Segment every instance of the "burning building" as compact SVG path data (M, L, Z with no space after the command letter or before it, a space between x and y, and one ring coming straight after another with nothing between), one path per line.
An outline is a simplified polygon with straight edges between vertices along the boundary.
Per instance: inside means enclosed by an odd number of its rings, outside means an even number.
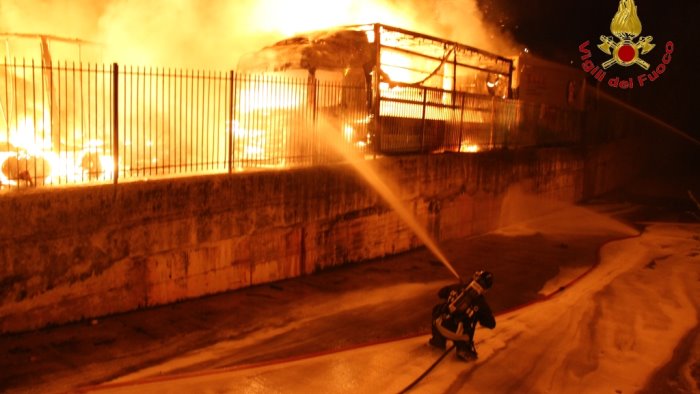
M311 87L318 83L333 83L343 87L321 102L318 108L318 90L314 88L307 90L306 101L315 105L317 110L333 113L343 119L341 128L349 140L372 146L378 153L429 152L439 150L469 150L488 148L502 144L491 124L495 114L488 108L492 100L503 100L511 97L513 60L456 42L381 24L346 26L296 35L241 58L237 69L246 73L262 73L307 78Z
M82 95L83 91L75 88L91 77L89 72L79 75L77 82L73 73L70 87L65 75L60 73L61 67L54 67L54 57L72 60L72 64L64 63L63 70L71 68L75 71L76 62L94 61L100 58L100 45L91 41L36 34L2 33L0 37L4 44L5 62L0 67L0 186L12 186L20 184L36 185L54 181L60 178L100 177L109 163L102 153L104 142L85 133L85 120L93 108ZM62 134L60 130L72 130Z
M345 26L295 35L240 58L236 71L185 70L162 67L88 63L99 58L100 44L40 35L5 35L6 46L22 60L6 58L0 69L0 188L140 179L157 175L195 174L270 167L275 168L322 163L337 160L321 137L336 132L361 155L443 152L469 152L537 144L535 130L526 134L523 124L546 124L555 140L559 129L572 129L568 109L553 109L559 99L544 103L545 108L516 99L532 97L565 97L564 89L575 85L557 86L548 96L528 94L541 91L538 76L553 74L547 70L456 42L383 24ZM30 42L23 51L15 42Z

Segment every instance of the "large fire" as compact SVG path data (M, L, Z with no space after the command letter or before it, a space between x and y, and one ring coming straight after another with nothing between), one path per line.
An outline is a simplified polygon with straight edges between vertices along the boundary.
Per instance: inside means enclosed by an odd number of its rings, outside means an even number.
M205 3L195 0L134 2L115 0L105 2L54 0L3 0L0 18L0 33L33 30L37 33L68 37L79 37L101 43L97 46L76 46L68 40L53 43L50 47L42 40L41 55L37 54L35 43L24 47L5 45L6 58L36 59L38 64L50 65L57 61L96 61L104 63L150 64L211 69L233 69L239 56L298 33L341 25L380 22L469 44L489 50L507 50L512 47L506 40L495 37L482 21L475 0L459 0L427 2L416 0L401 3L391 0L345 0L330 2L319 0L303 0L291 2L285 0L239 1L215 0ZM59 129L51 124L55 119L55 103L44 84L56 87L51 75L45 71L34 83L42 86L32 108L13 110L11 93L2 105L4 124L0 125L0 185L16 185L24 183L68 183L112 179L115 170L109 137L92 135L79 124L63 124ZM444 61L411 57L400 51L381 52L382 71L387 77L380 83L381 97L394 98L395 102L382 102L380 110L384 115L445 120L455 115L435 104L456 104L456 98L450 92L458 84L483 84L484 80L456 80L454 67ZM280 87L267 79L237 88L238 114L277 110L294 110L309 104L310 92L298 92L307 88L302 86L289 94L280 94ZM291 149L279 141L272 144L265 128L247 126L234 118L223 122L234 137L247 142L236 146L244 157L261 158L285 155L271 150ZM139 160L158 166L169 152L158 149L157 142L169 137L156 134L164 133L168 126L163 122L140 141ZM367 130L368 121L363 115L338 126L347 139L363 147L369 137ZM433 79L436 92L406 86L429 78ZM27 78L16 71L3 74L7 84ZM475 112L466 115L475 122L483 122L483 114ZM127 147L139 142L125 136L121 142ZM120 156L121 170L128 170L131 164ZM368 43L374 42L373 31L367 31ZM403 102L428 101L428 106ZM325 99L331 107L337 98ZM433 56L451 56L450 51ZM352 134L359 134L366 138L359 140ZM173 110L162 103L164 111Z
M341 125L332 120L325 123L337 124L335 132L342 132L346 140L364 146L373 139L373 132L378 130L381 135L373 150L383 152L438 151L444 149L442 138L449 138L450 149L471 152L483 149L479 144L492 147L494 143L493 134L484 124L494 120L492 98L507 98L509 93L512 65L510 60L465 45L400 28L377 24L347 26L298 34L243 57L238 68L244 72L282 74L301 71L309 80L301 99L292 103L286 101L270 106L252 105L263 115L275 110L285 111L303 107L329 114L348 107L363 106L373 122L359 122L359 118ZM257 116L249 125L244 121L237 124L242 139L249 135L248 141L260 141L252 136L265 129ZM246 90L246 96L252 102L269 103L267 84L260 84L257 89ZM326 94L326 99L317 99L325 90L318 90L319 83L342 83L342 94ZM353 80L360 83L360 89L366 92L346 101L346 82ZM263 157L279 155L279 150L289 149L284 144L263 147L261 153ZM468 133L489 134L473 138L475 143L455 142L467 136L463 133L465 126Z
M240 1L218 0L160 0L138 1L114 0L101 1L83 0L2 0L2 12L0 16L0 32L28 32L78 38L100 42L105 45L104 61L125 64L148 64L177 67L193 67L211 69L230 69L241 55L300 32L329 28L333 26L379 22L433 35L507 55L514 46L511 41L484 22L476 0L409 0L405 1L385 0L340 0L331 2L323 0L244 0Z

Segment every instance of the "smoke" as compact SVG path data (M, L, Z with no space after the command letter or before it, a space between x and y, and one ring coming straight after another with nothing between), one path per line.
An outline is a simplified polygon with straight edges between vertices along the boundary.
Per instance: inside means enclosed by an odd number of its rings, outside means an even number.
M408 1L390 0L295 0L207 0L108 0L102 1L80 0L0 0L0 32L46 34L101 42L104 48L102 61L138 65L151 65L213 69L230 69L235 67L240 56L298 32L320 29L341 25L379 22L442 37L505 55L513 53L514 43L507 37L498 36L497 30L484 22L475 0Z
M99 18L103 8L103 3L89 0L0 0L0 33L28 33L54 35L69 38L79 38L88 39L95 36L96 32L94 21Z
M486 22L483 14L477 5L476 0L449 0L421 2L420 0L412 0L417 11L414 20L417 25L413 26L420 31L425 30L426 33L431 34L465 44L473 46L505 56L513 55L519 53L518 45L511 36L501 32L497 27ZM421 24L426 27L421 28Z

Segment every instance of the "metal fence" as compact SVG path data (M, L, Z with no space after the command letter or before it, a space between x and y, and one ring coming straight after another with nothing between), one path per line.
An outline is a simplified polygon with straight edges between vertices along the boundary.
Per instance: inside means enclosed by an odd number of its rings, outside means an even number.
M85 66L73 63L61 63L48 68L30 61L0 63L0 186L4 188L56 184L77 183L100 179L112 179L114 172L114 161L109 158L117 151L114 143L116 134L113 127L115 116L114 108L113 71L109 66L89 65Z
M39 186L108 182L174 175L240 171L252 168L277 168L324 163L340 160L324 137L333 133L360 155L444 152L469 152L533 145L578 142L581 138L583 113L522 102L435 88L405 85L383 86L377 95L364 84L353 84L341 79L297 78L197 70L68 63L42 64L7 59L0 67L0 190ZM372 109L377 99L379 107L379 117Z
M380 119L381 140L378 149L383 153L456 151L461 152L474 152L493 149L516 148L539 145L581 143L584 112L570 109L562 109L549 105L502 99L493 96L477 95L432 88L404 86L400 90L390 89L381 91Z

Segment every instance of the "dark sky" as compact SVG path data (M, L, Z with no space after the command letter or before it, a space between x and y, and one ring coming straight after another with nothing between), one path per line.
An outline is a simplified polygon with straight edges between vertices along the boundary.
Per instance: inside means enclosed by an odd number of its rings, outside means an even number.
M700 90L700 61L696 62L700 57L695 54L700 43L700 0L635 0L642 25L642 36L652 35L657 46L643 58L653 65L658 65L664 52L664 44L668 41L673 41L675 47L672 60L666 72L654 83L629 91L622 91L606 87L609 91L662 118L666 121L696 136L700 136L697 108L697 95ZM563 1L559 0L478 0L480 7L490 22L500 25L518 41L529 48L533 53L550 59L580 67L578 45L589 39L596 56L593 60L599 65L609 56L596 49L600 35L610 35L610 23L618 7L619 0ZM636 76L644 70L635 66L614 69L622 76Z

